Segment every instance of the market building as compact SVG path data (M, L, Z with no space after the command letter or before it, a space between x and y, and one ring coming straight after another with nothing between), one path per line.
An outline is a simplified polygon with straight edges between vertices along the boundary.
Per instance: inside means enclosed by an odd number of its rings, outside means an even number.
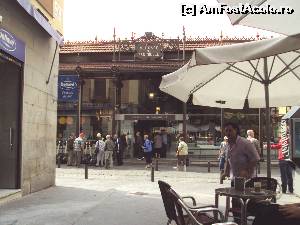
M183 38L171 39L166 39L163 35L159 37L150 32L146 32L144 36L137 38L133 36L126 40L119 40L114 33L112 41L99 40L80 42L65 42L60 52L59 80L58 119L57 123L58 129L58 138L67 138L70 133L77 133L82 130L88 139L93 140L97 133L108 134L114 133L134 135L138 131L150 134L163 129L168 132L174 140L176 135L186 130L191 140L197 140L207 145L217 145L222 136L221 130L222 124L230 120L234 120L240 123L244 134L248 128L254 129L262 141L264 137L264 110L256 109L232 110L222 108L222 101L219 108L214 108L195 106L189 103L185 104L171 96L160 91L159 86L162 76L178 69L188 61L194 48L222 45L226 45L260 39L259 35L253 38L231 38L222 36L215 38L186 38L184 33ZM278 109L273 108L272 117L275 139L279 125L281 114L285 114L286 108Z
M59 57L59 46L62 42L63 0L0 0L0 7L0 80L0 187L0 194L3 189L10 190L9 194L24 195L46 188L55 184L55 155L57 108L57 81Z

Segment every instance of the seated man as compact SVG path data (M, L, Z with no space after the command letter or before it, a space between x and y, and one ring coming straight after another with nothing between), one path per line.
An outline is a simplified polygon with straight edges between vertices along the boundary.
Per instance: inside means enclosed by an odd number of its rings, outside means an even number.
M253 225L264 225L268 224L277 225L299 225L300 223L300 203L293 203L295 204L277 205L279 204L262 205L258 206L260 207L253 223Z

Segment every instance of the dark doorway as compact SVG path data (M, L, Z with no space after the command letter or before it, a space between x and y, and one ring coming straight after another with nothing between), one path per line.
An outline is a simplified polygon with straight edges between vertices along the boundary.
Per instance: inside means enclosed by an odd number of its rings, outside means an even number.
M13 62L0 57L0 189L15 189L20 188L20 162L19 133L20 125L19 127L20 115L20 105L21 95L20 97L21 89L22 67Z
M152 138L152 134L153 130L151 130L155 127L165 127L167 124L167 122L162 120L139 120L135 125L134 127L135 133L140 130L141 134L146 134L151 135L148 137Z

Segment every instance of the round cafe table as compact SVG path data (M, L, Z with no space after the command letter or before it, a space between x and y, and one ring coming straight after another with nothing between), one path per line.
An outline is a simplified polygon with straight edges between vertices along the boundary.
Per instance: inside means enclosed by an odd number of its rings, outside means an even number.
M276 192L268 190L262 189L261 188L261 192L256 192L255 193L254 188L246 188L242 191L237 190L233 187L229 187L225 188L221 188L215 189L215 206L218 207L219 203L219 196L227 196L226 201L225 218L227 221L230 203L230 197L239 199L241 203L241 225L247 225L247 205L250 200L259 200L270 199L276 196Z

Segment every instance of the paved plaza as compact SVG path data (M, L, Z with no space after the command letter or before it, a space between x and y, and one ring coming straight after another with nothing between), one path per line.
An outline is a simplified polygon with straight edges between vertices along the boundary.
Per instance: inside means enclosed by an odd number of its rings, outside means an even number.
M20 199L9 202L0 206L0 225L122 225L165 225L167 221L157 182L159 179L166 181L171 184L176 191L182 195L194 195L199 204L214 204L214 189L220 187L225 187L229 185L229 181L225 181L224 184L219 184L219 174L217 168L213 167L211 173L208 173L206 167L194 166L188 167L188 173L175 171L170 164L160 165L160 171L155 171L155 182L151 182L151 176L150 169L145 169L142 163L131 164L109 170L94 167L89 169L89 179L85 179L84 168L76 168L63 166L56 169L56 186L24 197ZM300 202L300 199L294 195L285 194L278 202L283 203ZM278 168L272 168L272 175L278 179ZM224 209L225 200L221 198L220 208ZM261 173L265 173L264 167Z

